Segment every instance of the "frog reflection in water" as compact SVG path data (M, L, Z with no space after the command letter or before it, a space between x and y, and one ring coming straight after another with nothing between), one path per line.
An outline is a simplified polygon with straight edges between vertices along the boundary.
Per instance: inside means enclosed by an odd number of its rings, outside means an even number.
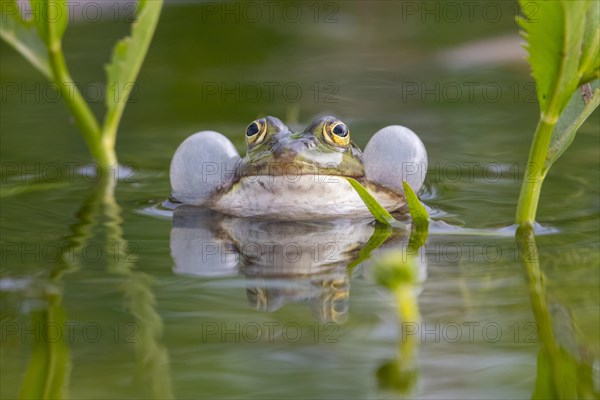
M427 156L424 146L416 134L404 127L396 125L386 127L374 134L363 152L350 140L350 131L346 124L334 117L327 116L315 119L303 132L293 132L277 118L271 117L262 118L251 123L246 130L247 154L242 159L232 143L222 134L212 131L199 132L186 139L178 148L171 163L170 175L174 201L182 203L207 207L226 214L243 217L258 217L282 220L318 220L341 217L362 218L371 216L362 200L344 177L351 177L361 182L388 211L398 210L405 204L402 181L406 180L417 193L422 186L427 168Z
M347 315L349 303L349 279L347 275L343 273L336 278L317 281L312 280L311 283L314 287L314 292L318 294L313 298L308 298L312 291L308 290L304 293L289 293L277 288L270 288L267 284L263 286L251 287L247 288L247 296L252 306L258 310L265 311L275 311L287 301L310 301L314 317L323 322L329 322L342 323L347 319Z
M251 306L257 310L271 312L278 310L288 303L303 303L310 307L316 319L325 322L343 323L348 315L350 287L350 275L356 276L363 268L352 269L347 267L355 264L366 244L373 235L376 228L370 220L341 219L316 222L302 221L281 221L233 217L204 208L183 205L174 210L170 242L175 274L185 276L219 277L241 275L245 279L246 293ZM376 252L384 251L388 248L406 247L408 238L406 232L395 232ZM420 266L420 277L424 279L426 266L424 262ZM240 285L233 280L233 287Z

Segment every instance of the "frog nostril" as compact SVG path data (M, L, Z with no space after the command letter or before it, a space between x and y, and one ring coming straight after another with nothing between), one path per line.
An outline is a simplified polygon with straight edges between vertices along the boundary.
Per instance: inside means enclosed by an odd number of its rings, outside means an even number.
M315 145L314 141L310 140L312 141L305 141L303 142L305 147L310 149L315 147Z

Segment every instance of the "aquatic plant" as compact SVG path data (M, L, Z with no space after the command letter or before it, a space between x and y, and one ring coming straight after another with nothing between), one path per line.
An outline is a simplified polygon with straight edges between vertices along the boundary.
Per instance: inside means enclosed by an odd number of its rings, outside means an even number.
M30 0L32 18L24 18L16 0L2 2L0 21L0 37L12 46L40 72L57 87L69 110L74 118L92 156L101 168L105 170L116 167L117 159L115 148L117 130L125 107L148 49L160 15L163 0L138 0L136 18L132 25L131 35L119 41L114 48L111 61L106 67L107 79L105 102L106 112L103 123L100 124L77 87L69 71L62 48L62 41L69 19L69 8L66 0Z
M346 179L355 190L371 213L378 222L384 225L394 228L406 230L409 229L407 225L395 219L359 182L352 178L347 177ZM414 222L416 222L415 226L419 226L427 228L429 221L429 217L426 210L419 200L416 194L407 182L403 180L403 186L406 199L410 214Z
M534 0L520 0L522 10L526 14L526 10L536 11L518 18L529 55L528 59L537 88L537 94L540 107L540 116L534 135L524 176L516 213L516 223L521 226L531 225L534 223L542 185L549 169L572 142L578 129L600 103L600 27L599 22L600 8L595 0L572 1L568 0L550 1Z
M540 0L520 0L521 8L531 13L518 18L529 55L528 59L537 88L537 94L540 107L540 115L531 146L516 212L516 223L521 226L530 226L534 223L542 185L550 167L563 153L573 141L578 129L600 104L600 8L597 2L590 0L575 1L565 0L550 1ZM357 182L348 180L363 200L375 218L380 222L401 229L403 224L393 219L377 201ZM407 193L405 184L405 191L410 204L410 187Z

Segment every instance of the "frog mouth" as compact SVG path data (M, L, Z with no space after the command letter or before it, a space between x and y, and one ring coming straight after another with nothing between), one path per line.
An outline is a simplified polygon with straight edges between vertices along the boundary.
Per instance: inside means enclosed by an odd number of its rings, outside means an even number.
M351 177L358 180L363 180L365 176L363 171L353 171L348 168L342 168L336 163L331 163L317 164L300 161L291 161L289 162L269 162L239 165L235 173L236 180L247 177L268 176L287 177L292 178L307 175L322 176Z

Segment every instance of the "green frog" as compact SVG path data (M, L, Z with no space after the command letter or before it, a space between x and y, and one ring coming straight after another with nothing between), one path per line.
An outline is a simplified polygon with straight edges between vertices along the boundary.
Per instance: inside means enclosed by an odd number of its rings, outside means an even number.
M206 207L232 216L295 220L313 220L327 218L363 218L371 215L362 200L345 178L350 177L360 182L390 212L398 210L405 205L402 181L406 180L417 193L421 187L427 170L427 156L425 147L417 135L406 127L395 125L385 127L374 134L363 151L350 140L350 129L344 122L333 116L318 117L301 132L293 132L279 119L268 116L254 121L248 125L245 134L247 149L245 157L241 158L234 145L223 135L214 131L201 131L187 138L176 151L171 163L170 174L173 201L193 205Z

